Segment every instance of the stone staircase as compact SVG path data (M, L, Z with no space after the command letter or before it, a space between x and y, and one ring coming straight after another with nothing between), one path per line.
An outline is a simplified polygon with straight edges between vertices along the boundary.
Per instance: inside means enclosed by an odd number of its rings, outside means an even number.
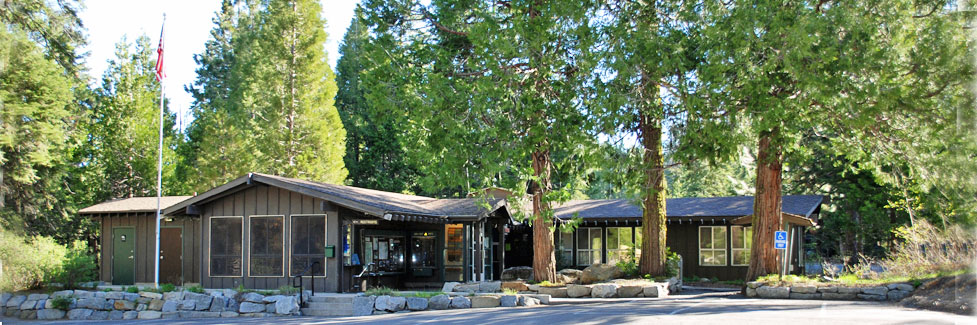
M354 295L321 295L317 294L316 296L308 297L307 303L307 307L301 308L302 315L309 316L353 316L353 305Z

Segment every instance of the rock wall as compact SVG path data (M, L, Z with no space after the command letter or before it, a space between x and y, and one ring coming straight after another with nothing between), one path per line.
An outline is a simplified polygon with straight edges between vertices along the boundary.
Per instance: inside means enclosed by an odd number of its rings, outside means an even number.
M911 295L914 289L911 284L903 283L896 283L885 285L863 287L828 285L797 284L790 286L773 286L757 282L748 282L746 289L746 296L753 298L778 299L814 299L837 300L858 300L881 301L898 301Z
M299 315L299 295L274 295L266 296L253 292L241 294L233 290L209 290L205 293L197 293L184 291L163 293L149 292L132 293L117 291L108 291L65 290L47 294L16 295L7 293L0 294L0 304L3 315L23 319L55 320L59 319L80 320L174 319L181 318L256 317ZM66 302L68 306L64 309L58 309L56 301Z

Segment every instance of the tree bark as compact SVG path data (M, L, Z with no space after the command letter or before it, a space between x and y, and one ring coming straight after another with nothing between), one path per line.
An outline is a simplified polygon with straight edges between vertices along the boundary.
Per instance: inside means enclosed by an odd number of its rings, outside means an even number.
M533 268L535 280L539 282L545 281L556 282L556 276L554 248L554 236L551 228L553 221L548 218L546 213L550 208L548 203L543 201L543 197L550 189L550 170L551 164L549 150L538 147L532 154L532 166L535 179L531 188L533 212Z
M664 158L662 146L662 133L661 120L641 113L639 117L639 126L642 143L644 147L643 161L645 168L644 173L642 231L641 255L639 262L639 271L643 274L649 274L653 276L666 275L666 237L667 233L666 218L666 187L664 173Z
M782 184L781 174L782 170L782 148L772 140L778 136L779 129L775 128L773 130L761 133L758 146L756 181L756 193L754 203L754 212L752 220L753 232L753 241L750 264L747 275L747 280L753 280L761 276L778 272L780 255L774 246L775 231L780 230L782 226L781 210L782 206L781 188Z

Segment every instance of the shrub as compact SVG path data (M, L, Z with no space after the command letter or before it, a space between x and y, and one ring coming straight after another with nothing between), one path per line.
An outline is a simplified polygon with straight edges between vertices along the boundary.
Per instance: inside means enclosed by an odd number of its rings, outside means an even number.
M52 299L51 300L54 309L58 309L61 310L66 311L69 309L72 302L72 299L67 297L56 297Z
M0 291L8 292L42 288L46 279L50 278L51 274L59 269L67 250L64 246L58 245L51 237L38 237L28 238L17 235L12 232L0 228L0 261L2 261L2 277L0 277Z
M239 284L234 290L240 294L242 294L254 292L254 290L245 288L243 284Z
M977 237L973 231L968 231L957 225L952 225L944 229L936 227L924 220L918 220L914 227L901 227L895 231L896 235L902 241L890 250L888 257L880 262L881 266L886 270L887 276L921 277L930 274L940 274L969 269L977 256L977 250L974 245Z
M506 295L514 295L518 294L518 291L514 290L516 289L509 288L505 288L501 291Z
M165 283L160 285L159 286L159 290L158 288L159 293L163 293L172 292L176 290L176 289L175 285L169 283Z
M129 293L138 293L140 291L138 287L134 286L133 286L126 288L126 290L125 291Z
M200 286L192 286L184 288L185 291L196 293L203 293L206 291Z
M87 249L87 245L79 241L69 250L65 257L63 262L58 270L51 273L51 277L48 281L61 283L63 289L78 289L78 284L95 281L97 278L97 266L94 257L88 254Z
M627 277L636 277L640 275L638 263L632 258L631 259L623 260L616 263L616 265L622 272Z

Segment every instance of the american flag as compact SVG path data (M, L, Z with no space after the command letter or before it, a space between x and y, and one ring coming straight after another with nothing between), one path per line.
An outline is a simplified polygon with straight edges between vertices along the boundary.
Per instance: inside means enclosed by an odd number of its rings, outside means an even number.
M163 44L164 46L163 39L163 29L161 25L161 31L159 43L157 51L158 57L155 68L156 81L161 81L165 76L163 69Z

